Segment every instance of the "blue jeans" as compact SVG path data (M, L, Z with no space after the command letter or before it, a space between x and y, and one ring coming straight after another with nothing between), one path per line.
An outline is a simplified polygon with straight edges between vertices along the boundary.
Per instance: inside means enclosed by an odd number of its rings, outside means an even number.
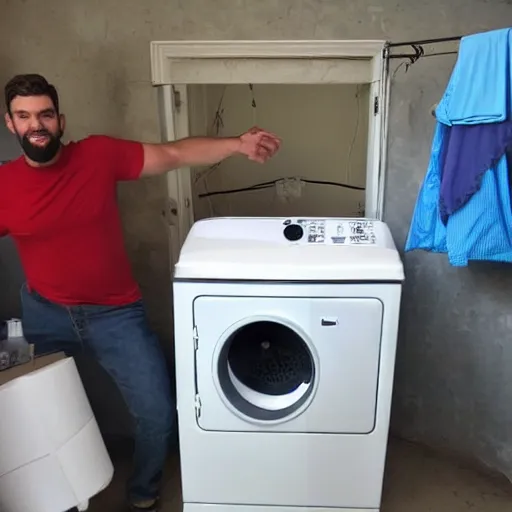
M36 356L62 350L71 356L79 352L89 352L110 375L118 387L135 422L135 437L134 470L128 486L128 496L131 502L157 498L163 470L175 422L176 409L172 397L167 364L158 340L148 326L142 301L119 307L89 305L66 307L51 302L24 286L21 293L23 314L22 319L24 334L27 340L35 345Z

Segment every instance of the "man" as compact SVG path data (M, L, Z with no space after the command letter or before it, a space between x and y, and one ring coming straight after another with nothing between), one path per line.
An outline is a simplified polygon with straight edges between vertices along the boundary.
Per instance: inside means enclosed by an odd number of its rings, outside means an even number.
M119 388L135 421L134 471L128 485L128 501L133 510L156 510L161 475L175 419L175 407L171 397L168 371L158 340L148 326L139 289L132 275L123 240L121 223L116 202L116 184L120 181L160 175L177 168L213 164L239 153L256 162L264 163L279 150L280 140L274 135L256 127L237 138L190 138L163 144L149 144L96 135L65 145L61 142L66 121L60 111L57 91L44 77L34 74L15 76L5 87L6 125L17 138L25 154L18 159L0 167L0 236L10 235L16 243L27 280L22 290L23 325L26 338L35 345L38 354L64 349L69 354L82 350L90 352L110 375Z

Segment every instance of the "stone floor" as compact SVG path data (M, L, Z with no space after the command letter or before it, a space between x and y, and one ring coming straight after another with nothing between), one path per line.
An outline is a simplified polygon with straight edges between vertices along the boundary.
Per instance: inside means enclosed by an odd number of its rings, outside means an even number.
M383 503L381 512L508 512L512 511L512 485L503 479L483 474L425 448L401 441L392 441L390 445L385 482ZM113 457L116 462L116 476L110 487L101 494L90 504L89 512L120 512L125 510L122 504L124 485L129 466L127 458L114 452ZM179 464L176 456L169 460L163 495L162 512L181 512Z

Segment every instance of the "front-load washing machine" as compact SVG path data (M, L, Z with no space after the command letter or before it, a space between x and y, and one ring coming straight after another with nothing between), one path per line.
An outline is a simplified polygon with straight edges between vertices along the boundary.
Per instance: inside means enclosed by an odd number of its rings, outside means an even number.
M275 218L216 218L195 222L183 246L174 274L175 354L183 501L185 512L378 512L380 505L388 433L403 267L387 226L380 221L359 219Z

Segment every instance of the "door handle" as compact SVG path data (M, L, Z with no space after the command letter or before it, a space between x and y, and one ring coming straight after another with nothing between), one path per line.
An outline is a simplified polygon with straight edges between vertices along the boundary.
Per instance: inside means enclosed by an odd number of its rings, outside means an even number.
M321 325L324 326L337 326L338 324L338 319L336 318L322 318L321 321Z

